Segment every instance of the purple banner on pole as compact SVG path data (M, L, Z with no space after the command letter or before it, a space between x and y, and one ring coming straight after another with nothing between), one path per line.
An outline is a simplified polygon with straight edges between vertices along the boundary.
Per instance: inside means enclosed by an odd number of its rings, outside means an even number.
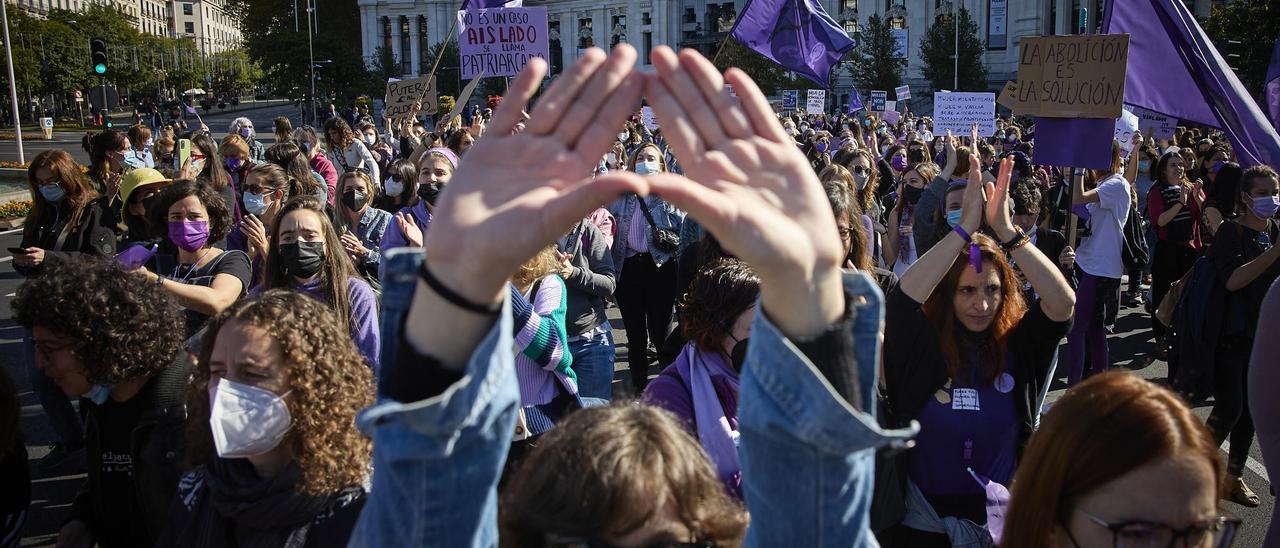
M1280 132L1280 37L1278 37L1275 49L1271 58L1265 81L1264 90L1264 94L1273 126Z
M1115 128L1115 120L1106 118L1054 118L1040 117L1036 119L1035 134L1035 144L1033 150L1033 162L1038 165L1043 165L1099 169L1109 169L1111 162L1111 145Z
M830 88L829 80L831 69L856 43L824 10L819 0L751 0L746 4L730 34L744 45L781 66L804 76L820 84L825 90Z
M863 102L857 89L851 89L847 111L848 114L852 114L859 110L864 108Z

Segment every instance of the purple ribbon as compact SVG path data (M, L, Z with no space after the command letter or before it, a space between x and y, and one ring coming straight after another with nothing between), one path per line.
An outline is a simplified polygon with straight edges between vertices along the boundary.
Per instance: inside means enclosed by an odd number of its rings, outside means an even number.
M969 245L968 253L969 265L974 268L975 272L980 274L982 271L982 263L981 250L979 245L972 241L971 237L961 225L957 224L953 230L964 239Z

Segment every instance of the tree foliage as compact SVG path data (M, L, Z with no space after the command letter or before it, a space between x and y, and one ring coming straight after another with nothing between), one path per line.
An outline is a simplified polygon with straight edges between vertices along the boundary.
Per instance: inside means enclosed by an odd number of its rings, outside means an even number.
M923 63L921 72L931 83L934 90L971 91L980 91L988 89L987 70L982 59L984 47L978 35L978 28L969 11L962 6L959 11L958 25L959 29L959 72L958 87L955 77L956 31L957 21L945 18L938 18L929 28L920 42L920 51Z
M807 78L798 76L745 46L731 37L727 37L715 59L715 65L721 72L731 67L736 67L750 75L766 96L778 95L782 90L803 90L821 87Z
M894 58L895 43L889 23L878 15L872 15L863 30L860 42L853 52L850 74L860 90L890 90L901 85L902 75L907 65L906 59Z
M1204 24L1204 29L1229 65L1234 68L1237 76L1256 100L1262 101L1264 80L1275 45L1280 36L1280 3L1272 1L1239 1L1228 3L1214 3L1209 19Z

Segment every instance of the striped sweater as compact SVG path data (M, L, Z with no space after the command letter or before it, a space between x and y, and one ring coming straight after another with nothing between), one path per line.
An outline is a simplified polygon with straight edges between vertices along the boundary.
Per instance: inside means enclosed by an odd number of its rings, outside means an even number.
M567 305L565 284L558 274L550 274L534 284L535 291L532 302L514 286L510 287L515 332L514 337L517 352L515 366L521 394L521 402L524 407L549 403L559 394L558 383L571 394L577 394L576 376L572 368L572 357L568 347L565 321Z

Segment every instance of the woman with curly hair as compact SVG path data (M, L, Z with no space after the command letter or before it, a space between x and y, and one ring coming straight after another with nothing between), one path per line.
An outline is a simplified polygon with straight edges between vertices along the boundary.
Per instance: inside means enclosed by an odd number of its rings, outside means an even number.
M325 147L325 154L333 165L340 169L339 175L357 170L365 171L374 180L380 180L380 170L375 158L364 143L360 141L346 121L340 118L332 118L324 123Z
M105 257L49 264L44 274L28 279L18 290L13 305L15 321L33 331L36 347L36 366L69 397L78 397L85 417L87 483L71 506L71 514L59 532L58 546L152 546L167 518L166 511L178 478L184 426L184 394L191 368L182 349L182 317L167 291L121 269L114 261Z
M741 469L736 448L738 435L737 424L739 374L745 357L759 291L759 279L747 264L738 259L722 259L703 267L697 274L678 304L680 327L687 342L675 362L663 370L644 390L642 401L672 412L700 442L710 457L727 492L741 498Z
M148 211L154 236L168 239L176 249L176 254L163 253L156 256L147 269L138 269L151 282L166 289L184 310L186 317L186 337L190 338L196 335L210 318L229 306L243 295L250 285L251 269L249 258L243 251L218 249L215 245L226 237L232 226L227 202L208 184L202 181L180 180L165 188Z
M365 485L370 470L371 442L355 429L356 412L373 402L373 379L338 318L325 305L292 291L272 290L236 304L213 320L203 341L188 395L190 420L187 435L187 461L196 467L181 477L166 527L157 546L191 548L233 546L345 547L366 498Z
M371 367L377 367L380 349L380 336L376 295L368 283L362 279L345 252L343 244L325 212L323 202L312 196L300 196L289 199L277 214L269 238L266 259L257 291L284 288L296 290L330 305L339 321L349 326L350 336Z

